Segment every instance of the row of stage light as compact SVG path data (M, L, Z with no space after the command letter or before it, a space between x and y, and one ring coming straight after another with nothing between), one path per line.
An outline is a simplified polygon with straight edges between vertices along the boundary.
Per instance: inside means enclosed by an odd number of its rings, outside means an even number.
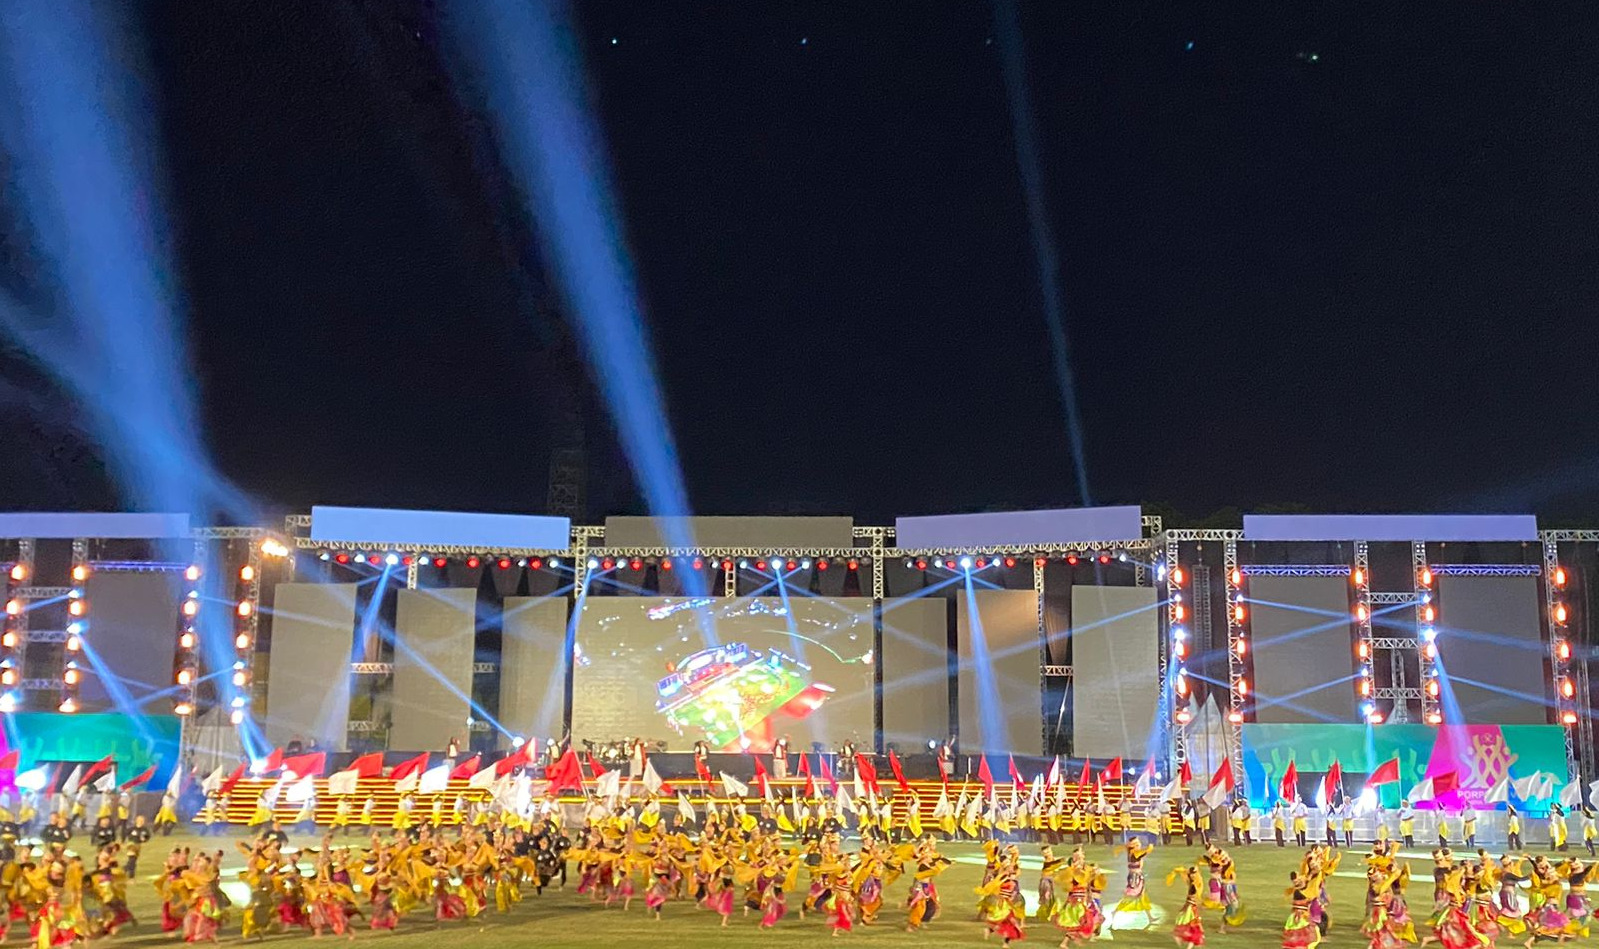
M735 568L761 571L841 568L854 571L872 564L872 557L796 557L774 552L766 558L751 558L657 557L618 558L592 555L586 562L588 569L607 571L622 568L638 571L653 567L666 570L677 568L699 571L709 568L729 571ZM432 566L442 570L456 563L472 570L487 566L501 570L524 568L535 570L561 568L562 560L558 557L512 557L490 554L449 557L388 551L324 551L316 553L319 560L346 566ZM903 558L902 567L925 572L930 569L961 570L981 570L1030 564L1041 567L1052 562L1074 566L1080 563L1108 564L1129 561L1127 552L1086 551L1082 553L1022 556L995 554L968 554L957 556L920 556Z

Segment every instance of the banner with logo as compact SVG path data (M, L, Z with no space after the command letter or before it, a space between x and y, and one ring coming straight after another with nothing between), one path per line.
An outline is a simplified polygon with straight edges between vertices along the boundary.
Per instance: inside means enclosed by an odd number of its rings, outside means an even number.
M1467 804L1485 810L1498 806L1483 801L1489 789L1503 777L1522 778L1541 772L1554 775L1559 785L1569 781L1562 728L1556 725L1456 725L1392 724L1376 726L1357 724L1246 724L1242 726L1242 747L1246 787L1252 807L1270 807L1275 787L1291 760L1300 774L1325 772L1336 759L1347 777L1346 786L1353 794L1364 776L1397 756L1400 768L1400 782L1382 787L1381 800L1385 806L1396 806L1403 795L1424 779L1445 777L1452 772L1458 783L1445 805L1452 808Z
M125 780L144 771L153 764L158 764L157 772L146 786L158 789L165 787L173 769L178 763L180 720L172 715L127 716L118 714L69 714L38 712L18 712L3 716L4 746L0 755L16 749L20 754L19 771L54 762L85 763L98 761L108 756L115 756L118 775Z

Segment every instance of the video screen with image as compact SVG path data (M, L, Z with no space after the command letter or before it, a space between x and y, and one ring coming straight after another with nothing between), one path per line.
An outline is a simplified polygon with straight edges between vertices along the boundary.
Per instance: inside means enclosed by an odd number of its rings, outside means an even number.
M588 598L579 616L573 658L573 735L577 740L608 741L640 737L679 752L704 739L717 752L768 752L777 739L787 736L794 751L808 750L814 741L831 748L851 737L860 746L869 744L875 727L873 693L876 660L869 601L795 597L733 598Z

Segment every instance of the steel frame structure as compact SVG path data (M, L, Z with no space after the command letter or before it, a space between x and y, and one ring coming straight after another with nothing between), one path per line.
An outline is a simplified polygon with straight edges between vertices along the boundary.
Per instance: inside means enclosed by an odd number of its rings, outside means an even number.
M1247 606L1243 585L1244 575L1239 563L1238 543L1236 539L1223 540L1223 556L1228 665L1229 672L1228 753L1234 776L1243 774L1242 743L1242 724L1245 716L1246 694L1248 687L1246 653L1249 646L1248 618L1253 609Z

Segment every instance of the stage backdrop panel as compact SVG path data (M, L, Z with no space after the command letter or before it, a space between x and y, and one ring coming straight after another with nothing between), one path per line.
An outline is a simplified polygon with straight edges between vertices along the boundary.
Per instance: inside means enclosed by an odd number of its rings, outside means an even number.
M1159 701L1158 622L1156 591L1148 587L1076 586L1072 588L1071 664L1072 668L1073 755L1083 757L1143 759L1151 756L1151 740Z
M950 662L947 601L941 598L916 597L884 600L882 620L881 660L883 684L882 731L885 742L897 742L904 748L922 748L928 740L945 740L953 731L950 715Z
M474 651L476 589L449 588L399 591L395 629L398 642L394 651L390 750L442 751L453 737L465 746L467 737Z
M295 738L315 740L322 749L345 751L350 699L350 665L353 647L357 584L281 583L273 589L272 645L268 655L266 738L277 747Z
M130 713L134 710L115 708L111 696L122 690L137 707L152 702L144 713L167 713L172 710L168 694L152 700L152 696L172 686L174 671L174 639L182 590L174 583L174 576L167 573L134 573L99 571L90 576L85 585L85 595L92 607L88 639L101 663L84 677L80 692L85 709ZM115 689L108 689L107 676L115 678Z
M1033 591L982 590L956 593L958 656L957 678L959 745L964 754L986 752L1037 755L1042 754L1042 653L1037 616L1037 597Z
M1540 633L1542 603L1536 576L1478 577L1445 575L1438 579L1438 647L1440 660L1460 713L1468 723L1499 724L1547 724L1548 685L1545 676L1546 646ZM1445 697L1445 718L1453 722L1457 717Z
M512 734L543 739L563 734L566 710L566 682L565 641L568 618L568 601L563 597L507 597L504 603L498 720Z
M860 747L870 747L875 727L873 632L870 600L852 598L837 600L796 596L723 598L587 597L579 615L573 661L572 731L575 739L612 740L640 737L683 751L702 738L719 751L766 751L778 737L787 735L798 750L819 741L831 748L852 735Z
M1251 576L1246 590L1254 673L1255 717L1259 723L1326 723L1358 721L1358 708L1352 676L1354 672L1350 583L1346 577L1299 577Z

